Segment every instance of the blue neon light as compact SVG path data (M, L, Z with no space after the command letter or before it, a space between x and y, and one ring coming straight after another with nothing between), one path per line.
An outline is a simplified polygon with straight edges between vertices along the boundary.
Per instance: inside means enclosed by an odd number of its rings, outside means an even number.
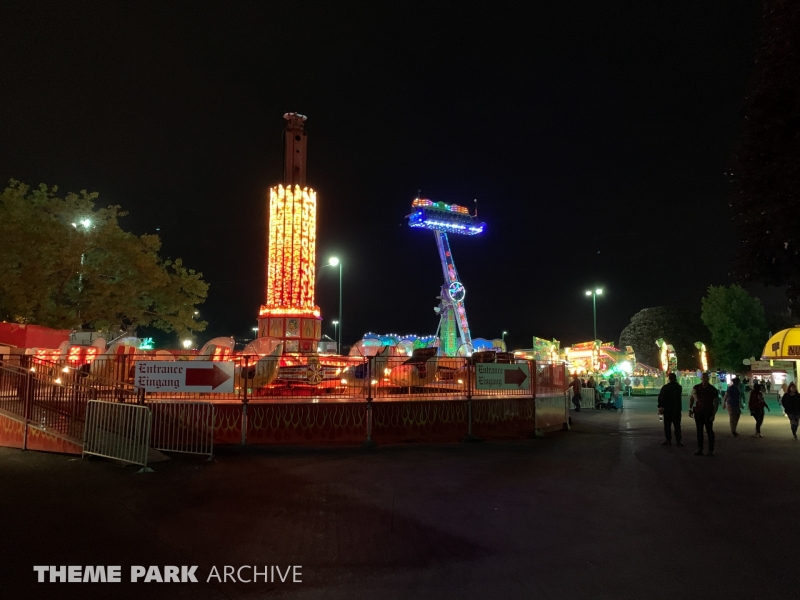
M423 209L415 212L409 216L409 227L421 228L449 233L469 235L475 235L483 232L485 228L485 223L476 223L472 216L457 212L446 212L439 210L427 210Z

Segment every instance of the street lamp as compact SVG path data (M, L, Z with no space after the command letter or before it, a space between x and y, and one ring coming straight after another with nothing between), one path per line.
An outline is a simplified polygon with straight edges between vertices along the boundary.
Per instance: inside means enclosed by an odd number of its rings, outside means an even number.
M82 291L82 268L84 264L85 258L85 253L82 252L80 262L81 266L81 270L79 273L79 291ZM87 230L91 225L91 219L85 218L79 221L82 226ZM74 222L70 224L77 230L78 224Z
M342 319L342 261L336 257L331 257L327 265L321 265L324 267L330 266L331 267L339 267L339 312L338 321L334 322L336 333L336 325L338 325L338 337L336 338L337 344L337 354L341 354L341 337L342 329L341 325Z
M184 339L182 343L184 347L184 348L188 350L191 346L192 344L192 340L188 339Z
M504 343L505 337L507 335L507 331L503 331L502 334L502 340Z
M589 290L585 292L586 296L592 296L593 302L593 313L594 335L594 340L597 340L597 332L596 309L596 298L598 295L602 295L603 291L602 288L598 288L593 291Z
M339 323L339 321L337 320L333 320L332 323L334 327L334 340L338 340L337 334L337 327ZM337 342L337 353L338 351L338 341Z

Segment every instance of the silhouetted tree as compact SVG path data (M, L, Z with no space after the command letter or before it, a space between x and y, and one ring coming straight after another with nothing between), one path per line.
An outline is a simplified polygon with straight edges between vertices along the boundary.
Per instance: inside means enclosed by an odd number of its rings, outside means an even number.
M95 208L96 193L57 195L57 189L42 185L34 189L14 180L0 195L0 319L66 329L84 326L105 330L149 325L167 332L203 331L206 322L194 320L195 307L205 300L208 287L201 274L184 267L180 259L163 259L158 255L161 243L157 235L137 236L122 229L118 224L119 207Z
M740 232L741 245L735 269L736 278L745 284L755 282L771 285L786 285L793 314L800 312L800 3L795 0L765 0L760 29L760 38L754 57L755 67L750 89L745 102L742 141L734 157L733 168L729 174L734 185L731 204Z
M656 367L660 367L659 352L655 342L661 337L675 348L679 369L695 370L700 368L694 343L700 340L710 347L711 335L701 320L699 313L667 306L643 309L633 316L629 325L624 328L620 335L620 345L623 349L627 345L633 346L638 361Z
M738 285L727 286L710 286L706 297L702 298L702 319L711 333L712 348L717 366L728 371L742 370L742 360L751 357L760 357L768 335L769 327L761 301L753 297Z

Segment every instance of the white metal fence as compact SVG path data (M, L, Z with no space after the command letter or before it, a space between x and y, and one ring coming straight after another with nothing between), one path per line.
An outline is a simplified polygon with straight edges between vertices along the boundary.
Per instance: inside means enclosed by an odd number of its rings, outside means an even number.
M597 396L596 388L581 388L581 399L580 406L582 409L589 408L593 409L596 408ZM573 398L574 394L572 387L569 387L567 391L569 404L569 408L574 408Z
M87 404L86 418L84 433L83 455L95 455L142 466L141 472L151 471L147 466L152 417L150 409L145 406L91 400Z
M148 403L153 419L152 423L151 444L153 448L164 451L197 454L213 456L214 423L215 417L214 405L208 402L166 401L157 401Z

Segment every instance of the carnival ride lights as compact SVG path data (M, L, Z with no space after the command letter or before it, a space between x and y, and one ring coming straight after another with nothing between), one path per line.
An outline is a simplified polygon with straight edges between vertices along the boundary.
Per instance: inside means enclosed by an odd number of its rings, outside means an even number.
M440 353L451 357L457 354L470 356L473 351L472 340L464 305L465 289L459 278L451 253L447 234L475 235L484 231L486 223L479 223L476 216L472 216L466 207L418 198L412 202L413 213L408 216L409 227L432 230L435 236L444 278L444 284L440 295L441 303L436 309L440 316L438 336L441 340Z
M307 135L304 129L305 116L295 113L285 113L284 118L287 122L284 132L284 183L271 188L269 196L265 303L260 307L258 337L283 342L283 353L315 355L321 334L320 309L315 303L316 251L316 220L317 200L315 191L306 185L306 165Z
M677 371L677 357L673 346L665 342L663 338L659 338L655 342L660 351L660 360L662 369L665 373Z
M267 302L260 309L260 316L287 315L318 318L320 314L319 307L314 304L315 292L316 197L316 193L312 189L280 185L270 190L267 287Z
M708 368L707 347L703 342L695 342L694 346L698 349L701 368L703 372L707 372Z

